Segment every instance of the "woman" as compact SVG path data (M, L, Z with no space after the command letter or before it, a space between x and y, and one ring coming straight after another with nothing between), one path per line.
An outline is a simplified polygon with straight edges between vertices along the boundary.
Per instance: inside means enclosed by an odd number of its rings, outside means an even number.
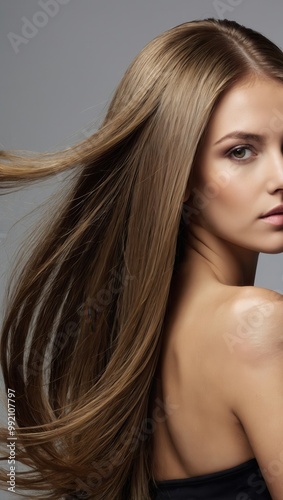
M1 150L1 185L3 190L69 170L75 174L67 193L55 207L14 284L13 293L9 292L2 334L1 355L5 383L15 407L17 425L16 459L31 468L16 474L16 488L32 489L39 498L74 498L147 500L151 498L234 500L282 498L283 458L281 419L283 412L282 381L282 296L277 292L253 286L259 252L276 253L283 251L283 215L266 216L268 212L283 203L283 165L282 154L283 118L283 52L264 36L233 21L208 19L180 24L152 40L133 61L117 89L101 127L91 137L64 151L34 155ZM3 447L7 445L7 430L2 430ZM1 477L4 487L8 478L3 470Z

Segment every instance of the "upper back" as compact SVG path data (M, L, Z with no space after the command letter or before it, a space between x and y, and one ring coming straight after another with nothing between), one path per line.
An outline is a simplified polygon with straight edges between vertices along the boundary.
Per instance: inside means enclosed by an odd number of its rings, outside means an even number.
M246 355L251 352L269 348L277 338L264 338L264 321L276 314L276 302L283 300L282 296L276 292L259 287L216 287L213 293L209 290L201 297L181 298L169 312L164 330L163 346L158 369L155 397L162 399L165 410L164 417L157 422L153 443L154 468L156 479L181 478L204 474L232 467L254 456L253 452L243 430L230 405L231 380L226 377L227 367L232 366L235 355L239 350ZM162 447L162 459L159 451ZM238 377L235 372L234 381Z

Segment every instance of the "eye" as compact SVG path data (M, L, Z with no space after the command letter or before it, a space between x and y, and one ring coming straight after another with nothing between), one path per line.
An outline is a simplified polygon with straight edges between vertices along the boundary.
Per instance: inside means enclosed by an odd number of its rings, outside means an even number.
M233 160L239 161L243 161L247 160L252 156L252 152L251 147L246 145L247 146L238 146L228 151L227 156ZM251 153L247 155L246 152L247 152Z

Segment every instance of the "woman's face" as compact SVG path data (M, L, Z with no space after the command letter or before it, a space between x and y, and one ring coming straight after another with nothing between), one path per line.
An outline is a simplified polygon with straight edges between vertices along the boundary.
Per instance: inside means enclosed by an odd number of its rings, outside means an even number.
M190 221L201 226L218 237L245 248L266 253L275 253L283 251L283 204L281 216L263 219L262 216L283 202L283 83L263 78L256 80L247 80L231 89L222 97L212 117L197 163L189 202L190 210Z

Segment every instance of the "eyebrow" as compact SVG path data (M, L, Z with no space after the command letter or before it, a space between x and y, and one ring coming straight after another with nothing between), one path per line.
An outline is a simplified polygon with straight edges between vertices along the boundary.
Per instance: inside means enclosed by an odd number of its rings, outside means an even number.
M258 134L240 131L234 131L226 135L215 143L213 144L216 145L226 139L231 138L233 138L240 139L245 141L250 140L254 141L262 145L266 143L266 138L263 136Z

